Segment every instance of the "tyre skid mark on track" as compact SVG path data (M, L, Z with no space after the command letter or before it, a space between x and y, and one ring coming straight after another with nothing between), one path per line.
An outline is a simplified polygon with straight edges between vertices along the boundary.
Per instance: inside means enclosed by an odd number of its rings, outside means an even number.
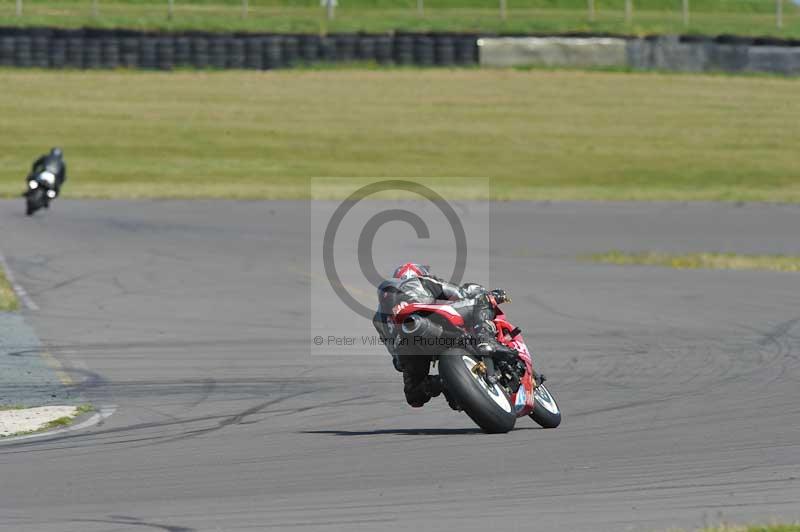
M576 314L572 314L558 309L554 306L544 301L538 296L530 294L523 297L523 301L529 302L551 315L575 321L578 321L590 324L605 325L612 325L616 327L629 328L634 324L618 320L610 320L594 316L581 316ZM607 333L607 330L598 327L594 330L599 333Z
M87 272L47 286L38 289L34 292L30 293L36 296L63 288L88 278L98 273L104 273L101 271L97 271L95 272Z
M239 423L248 416L254 414L267 407L304 394L308 392L302 392L270 400L248 408L232 415L210 416L204 418L186 419L175 422L158 424L152 424L148 428L161 428L173 425L185 425L191 423L218 420L214 426L188 430L176 435L157 435L125 440L118 440L102 443L102 445L116 445L120 444L147 441L147 445L137 445L129 448L138 448L164 444L196 437L218 431L231 425ZM131 426L114 429L116 433L137 430L142 427Z
M771 331L764 334L763 338L759 340L759 344L763 345L770 342L778 343L780 339L787 337L794 326L800 323L800 318L795 318L778 325Z
M793 500L781 501L777 501L771 500L766 503L759 501L735 503L721 504L689 505L678 505L671 508L676 509L705 509L732 508L741 508L757 506L782 505L796 505L798 500L794 499Z
M708 393L708 390L723 384L730 384L745 380L748 385L752 385L753 377L771 370L776 372L763 386L767 386L784 376L796 358L790 342L785 342L788 331L784 330L784 342L779 342L773 338L768 343L776 346L777 350L766 350L758 341L765 336L763 331L742 327L758 334L760 339L749 340L743 338L734 345L725 343L715 348L709 349L704 359L714 356L726 361L724 369L716 372L719 377L693 375L689 378L682 381L667 379L667 375L660 375L659 379L666 382L671 391L668 396L693 397ZM737 369L742 360L753 360L748 354L755 351L762 355L767 352L773 353L757 362L749 362L749 370ZM618 388L640 390L643 384L620 384ZM691 360L692 349L686 349L684 355L675 360ZM673 346L664 352L680 351L679 346ZM600 413L608 409L598 408L588 413ZM685 386L693 382L697 384L687 391ZM661 399L657 399L644 401L656 403ZM624 404L621 408L637 406ZM607 383L608 379L603 379L599 382ZM618 407L611 406L612 411Z
M783 377L787 377L787 372L800 360L799 353L795 352L794 344L798 339L788 334L791 329L800 319L794 319L779 325L771 331L765 332L750 326L740 326L745 329L760 336L754 343L760 358L759 362L749 373L740 373L739 378L747 378L749 382L753 376L766 369L772 369L775 365L780 365L779 371L767 381L761 384L762 387L767 387ZM771 357L766 357L765 353L773 353ZM775 349L768 349L767 345L772 345ZM738 354L744 354L744 349Z
M231 425L241 423L247 417L261 412L264 408L310 393L309 391L302 391L264 402L232 415L221 415L179 419L173 421L145 423L93 432L85 435L96 439L100 437L147 429L153 429L190 424L215 420L219 420L215 426L191 430L178 435L170 435L164 436L158 435L105 442L83 442L89 444L112 445L145 441L149 441L148 445L162 444L199 436L222 429ZM322 403L313 407L303 407L299 410L318 408L339 403L345 403L371 397L370 395L352 397L339 401ZM324 392L335 391L337 388L317 388L312 391ZM71 435L48 440L48 443L75 437Z
M100 523L143 527L166 531L167 532L193 532L197 529L182 526L172 525L168 525L145 521L139 518L128 516L123 516L109 515L107 519L68 519L67 522L78 523Z
M244 418L258 414L269 414L272 412L262 410L265 408L298 397L311 393L305 391L293 394L274 400L269 401L249 408L232 416L226 418L219 422L217 426L187 431L182 434L161 439L156 438L147 446L174 442L203 435L220 430L228 426L236 424L247 424L258 423L259 421L244 422ZM319 408L325 406L334 406L369 397L370 396L364 396L345 399L339 401L322 403L312 407L306 407L305 409ZM141 446L135 446L132 448L143 447ZM305 410L302 408L297 411Z
M674 399L674 398L671 394L670 396L634 401L627 403L598 408L590 410L580 411L576 411L570 414L570 419L597 414L621 410L643 406L649 406Z
M201 347L224 348L231 348L241 346L262 346L276 339L273 337L259 336L248 338L181 340L164 340L120 342L103 342L72 344L47 344L50 350L56 352L89 352L94 351L111 352L135 349L150 350L180 349ZM264 325L261 329L270 329L285 330L285 326L272 326ZM300 345L306 345L306 340L296 340ZM280 341L288 341L288 338L281 338Z
M777 347L782 363L781 371L765 384L765 386L771 385L780 378L786 378L796 381L800 378L800 371L797 377L793 377L789 374L791 370L800 367L800 350L795 346L800 345L800 337L796 337L790 334L791 330L800 322L800 318L796 318L780 324L771 331L764 334L759 344L764 345L771 343Z
M216 381L210 377L203 380L202 389L201 389L199 398L192 402L188 407L189 410L191 410L203 403L210 398L216 386Z
M360 401L374 398L378 394L366 394L334 401L328 401L314 405L312 405L290 409L272 410L260 412L262 414L275 415L276 417L301 413L322 408L345 405L355 401ZM371 404L377 404L374 400Z
M31 445L23 449L10 452L25 452L38 451L32 447L37 444L55 443L80 439L90 438L94 440L110 437L128 432L150 429L154 429L222 419L223 421L242 414L242 412L232 415L217 415L180 419L176 421L152 422L142 423L101 430L83 434L69 434L61 436L57 436L44 441L31 442ZM75 447L82 447L88 445L112 445L129 441L139 441L163 438L165 436L152 436L148 437L129 440L124 440L104 442L100 441L77 441ZM281 398L278 402L287 398ZM215 431L218 427L212 427ZM46 451L51 449L40 449Z
M324 519L313 521L290 521L270 523L262 525L267 529L285 529L312 526L320 526L325 527L339 525L389 523L398 522L397 518L374 518L372 519L342 519L338 520Z
M527 489L517 489L523 486L517 486L509 490L512 496L506 494L498 495L488 492L481 495L488 502L492 502L486 509L487 514L494 513L499 516L507 516L505 509L518 507L519 501L528 500L539 500L573 498L588 495L592 496L597 495L602 496L610 492L602 489L586 491L582 490L573 492L556 494L533 488L526 484ZM446 508L454 505L460 508L464 498L457 495L446 496L441 494L435 501L424 500L412 501L395 501L384 503L355 503L319 504L315 505L315 510L352 512L365 510L383 513L387 511L393 511L405 515L406 509L417 508L422 506ZM641 493L641 498L658 501L672 498L670 494L659 493L655 495L649 495L633 487L620 493ZM301 506L287 507L283 505L279 511L288 512L302 512L308 509ZM568 508L561 509L549 508L547 514L567 514L573 511ZM708 484L708 488L716 488L716 485ZM733 481L730 485L740 485ZM679 487L672 489L683 489Z
M795 482L793 478L750 480L738 480L700 483L692 482L698 479L697 474L685 477L663 481L650 485L638 483L634 483L628 486L612 487L594 490L588 489L577 492L561 493L549 493L544 496L563 497L572 497L582 495L600 495L614 493L623 494L644 491L657 492L675 490L697 490L716 489L728 487L742 488L747 486L747 492L754 491L751 486L760 486L788 482ZM700 478L734 474L746 471L754 468L754 465L741 468L700 475ZM659 494L659 498L681 497L682 493L672 494ZM682 483L681 480L685 480L690 483Z

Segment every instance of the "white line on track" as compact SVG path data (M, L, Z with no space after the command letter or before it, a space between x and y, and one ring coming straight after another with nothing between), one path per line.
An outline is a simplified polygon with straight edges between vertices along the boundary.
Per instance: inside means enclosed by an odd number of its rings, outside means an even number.
M14 274L5 258L1 250L0 253L0 265L5 271L6 278L20 300L27 309L33 311L38 311L39 307L28 294L23 286L16 281Z

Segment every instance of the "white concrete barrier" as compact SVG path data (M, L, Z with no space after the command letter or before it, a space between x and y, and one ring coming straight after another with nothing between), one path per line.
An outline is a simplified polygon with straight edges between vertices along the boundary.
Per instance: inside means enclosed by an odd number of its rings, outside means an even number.
M750 71L755 72L770 72L791 75L800 75L800 46L747 43L745 37L738 43L718 42L711 38L683 41L677 36L661 36L651 38L541 37L486 37L477 39L480 66L497 67L529 66L578 68L609 67L631 68L637 70L657 70L695 72L719 71L732 72Z
M501 37L499 38L478 38L479 62L481 66L500 67L527 66L562 67L627 67L626 40L617 38L528 37Z

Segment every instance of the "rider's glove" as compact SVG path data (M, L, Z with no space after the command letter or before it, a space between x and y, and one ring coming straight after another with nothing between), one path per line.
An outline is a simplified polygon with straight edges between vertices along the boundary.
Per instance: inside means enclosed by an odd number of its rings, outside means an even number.
M501 289L495 289L490 292L494 298L497 304L508 303L512 301L510 296L506 292L505 290Z
M486 293L486 291L484 287L476 283L464 283L461 288L466 298L474 298L482 295Z
M409 303L404 301L396 305L392 308L392 315L395 316L399 314L402 310L403 308L408 307Z

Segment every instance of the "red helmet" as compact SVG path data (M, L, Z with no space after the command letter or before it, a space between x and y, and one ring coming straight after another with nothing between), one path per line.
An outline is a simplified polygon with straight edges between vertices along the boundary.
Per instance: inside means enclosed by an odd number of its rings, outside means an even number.
M397 268L393 274L393 278L405 280L410 278L430 275L430 270L428 266L414 263L405 263Z

